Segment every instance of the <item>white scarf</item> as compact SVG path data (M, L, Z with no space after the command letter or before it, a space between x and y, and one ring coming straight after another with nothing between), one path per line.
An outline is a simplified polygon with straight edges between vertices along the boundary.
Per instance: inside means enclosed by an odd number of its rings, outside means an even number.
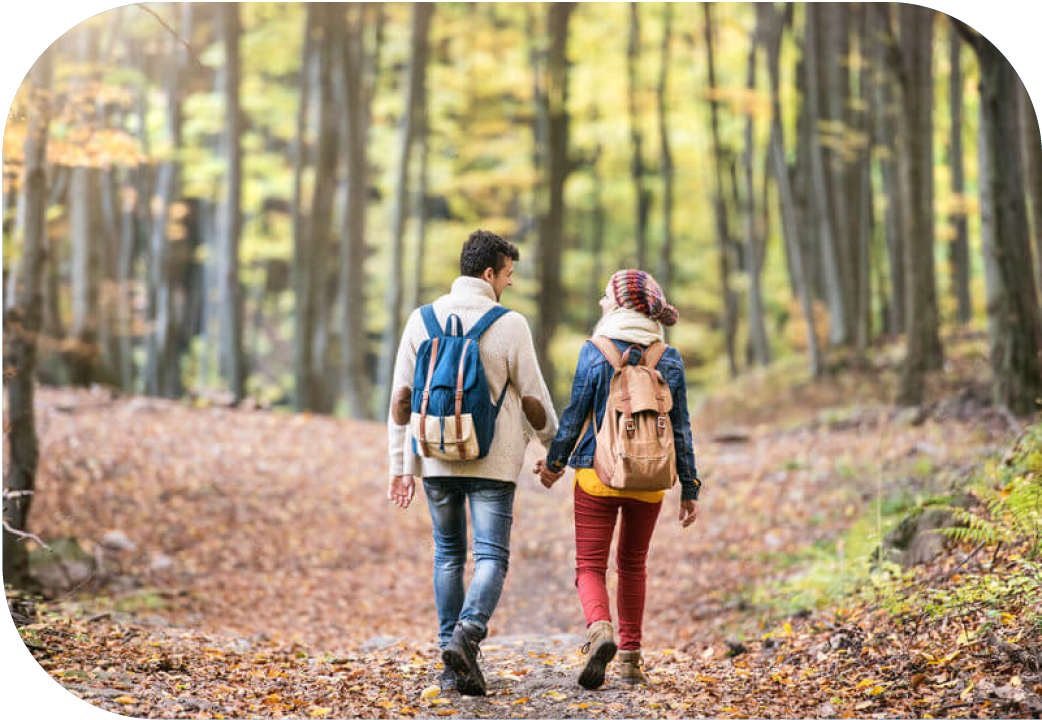
M647 346L656 341L664 341L664 333L662 325L658 322L637 311L625 308L615 307L604 315L597 324L593 332L593 336L604 336L609 338Z

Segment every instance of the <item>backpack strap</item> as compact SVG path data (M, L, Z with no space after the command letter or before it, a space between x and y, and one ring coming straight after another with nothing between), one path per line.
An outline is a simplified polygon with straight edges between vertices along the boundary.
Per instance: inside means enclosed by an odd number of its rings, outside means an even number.
M465 336L466 338L477 341L489 328L495 322L501 317L511 311L501 305L497 305L485 313L475 324Z
M428 304L421 307L421 316L423 320L429 337L432 338L438 338L443 337L444 333L441 327L438 323L432 304Z
M666 351L669 347L666 343L659 341L655 341L644 350L641 361L644 365L652 369L656 368L658 363Z
M622 366L623 360L622 356L611 339L604 336L595 336L590 340L598 349L615 370L620 370Z
M431 383L435 368L440 337L434 337L432 340L431 355L423 393L420 413L419 438L419 443L424 457L430 457L429 445L426 436L426 422Z
M462 321L457 313L451 313L446 321L445 330L445 335L452 337L461 337L464 335Z
M457 380L454 401L456 433L456 444L459 454L459 460L467 460L466 447L462 440L462 417L463 387L466 355L468 347L473 340L468 337L464 343L459 362L457 376Z
M656 341L647 347L641 361L644 366L651 369L654 372L659 362L669 346L665 342ZM656 392L656 397L659 415L657 423L657 432L660 437L665 434L666 426L665 399L662 394L661 383Z

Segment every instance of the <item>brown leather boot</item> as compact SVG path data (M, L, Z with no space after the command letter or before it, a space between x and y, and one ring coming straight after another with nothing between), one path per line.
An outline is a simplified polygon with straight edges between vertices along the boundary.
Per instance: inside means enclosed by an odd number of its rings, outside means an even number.
M648 679L642 668L641 651L619 651L618 656L618 665L619 679L628 684L647 684Z
M578 683L586 689L594 689L602 685L604 681L606 665L613 659L617 650L612 624L607 621L598 621L589 626L587 633L588 641L582 650L587 656L585 664L578 678Z

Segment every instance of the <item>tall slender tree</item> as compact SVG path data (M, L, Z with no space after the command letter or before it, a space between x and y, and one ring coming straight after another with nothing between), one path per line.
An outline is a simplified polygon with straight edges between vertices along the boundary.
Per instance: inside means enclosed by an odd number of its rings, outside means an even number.
M783 232L794 284L797 290L806 328L811 374L814 378L820 376L822 365L814 318L812 291L806 273L806 265L803 248L800 219L793 193L786 152L780 100L780 55L784 26L782 18L772 4L765 3L757 5L763 36L770 81L771 113L770 155L772 172L776 184Z
M417 123L417 110L422 100L428 56L429 30L433 7L430 3L415 3L412 12L411 51L404 89L405 93L403 113L399 121L398 138L398 161L395 174L395 193L392 208L392 248L385 305L389 316L384 335L380 385L383 391L381 408L390 403L391 376L402 323L401 317L404 293L402 270L404 254L404 237L407 212L407 188L411 154Z
M569 153L569 138L567 41L569 20L575 4L562 2L547 4L546 27L549 39L542 98L546 127L545 197L539 219L538 277L540 288L537 304L539 321L534 339L538 359L551 392L555 392L554 370L549 353L550 343L560 318L561 277L560 265L565 207L563 188L570 170Z
M366 223L368 192L368 123L374 78L367 71L368 60L364 40L364 31L369 8L356 2L352 7L346 41L342 47L341 61L346 107L347 191L341 247L338 304L341 310L341 372L349 415L355 418L371 417L371 385L367 363L367 348L365 294Z
M757 226L757 217L754 163L755 147L754 143L755 113L750 106L747 113L745 127L745 148L743 156L745 238L745 252L748 275L748 325L753 359L757 365L768 365L771 361L770 348L765 329L761 279L761 272L766 241L760 235L761 230ZM757 22L750 45L747 63L746 88L751 98L756 92L756 62L758 47L761 41L762 25ZM767 198L763 196L762 201L766 204ZM765 226L761 232L767 232Z
M671 50L673 15L673 4L669 2L663 4L663 28L660 57L660 69L656 95L660 145L660 171L663 186L662 209L663 230L657 281L668 296L673 284L673 265L674 233L673 228L675 169L670 139L667 108L667 100L669 73L671 62Z
M954 207L950 214L951 237L948 244L952 294L956 301L958 322L963 323L970 321L972 313L969 280L970 271L969 258L968 220L966 215L962 136L963 128L962 116L963 108L963 81L961 59L962 41L955 27L949 27L949 55L950 65L948 98L950 111L948 158Z
M244 125L240 100L240 71L239 40L241 33L239 7L237 3L223 3L221 7L220 24L226 64L222 76L225 107L225 134L224 141L225 163L224 194L220 209L219 271L221 294L221 365L235 401L241 401L245 396L245 383L246 367L243 352L243 304L239 252L242 223L242 162L241 139Z
M640 123L638 104L641 34L640 17L637 2L630 2L630 18L627 51L627 103L631 149L630 172L635 194L635 228L636 262L639 268L646 269L648 257L647 229L651 200L651 190L646 186L643 150L644 135Z
M727 207L724 186L725 162L720 135L718 101L716 97L717 86L714 51L714 32L711 3L705 2L703 6L705 39L708 79L707 95L710 109L711 129L715 176L714 206L718 252L718 263L721 286L722 306L721 318L728 358L730 376L735 377L738 372L736 353L737 313L738 309L737 298L731 286L731 273L733 264Z
M903 112L901 134L903 140L900 161L903 194L908 198L908 211L905 220L905 246L907 349L898 395L899 402L908 405L919 404L923 398L925 372L940 367L942 356L936 295L934 256L932 77L932 46L934 10L902 3L898 8L900 20L900 33L897 54Z
M173 60L167 74L166 99L166 136L169 154L159 167L152 207L152 227L150 240L149 305L149 318L151 325L145 386L147 393L167 397L175 397L180 394L181 386L179 359L176 354L174 304L175 284L177 280L170 232L174 221L173 207L181 199L181 164L177 154L182 145L183 97L184 92L182 78L187 64L188 54L180 39L171 34L167 39L168 55ZM191 32L193 4L181 3L181 37L189 37Z
M1027 191L1031 215L1037 287L1042 293L1042 136L1040 132L1039 118L1024 84L1018 76L1017 81L1021 129L1026 169Z
M1017 107L1010 99L1015 97L1017 77L1016 72L1002 53L986 38L952 18L955 26L977 55L981 71L980 138L982 237L984 247L992 384L996 401L1018 414L1037 412L1042 404L1042 320L1031 266L1023 162L1018 145L1018 126Z
M33 495L39 452L35 423L34 394L36 355L42 308L42 271L45 260L47 180L47 147L52 108L53 51L49 48L37 60L30 71L26 134L24 142L24 180L22 186L24 214L22 260L18 263L11 306L5 311L3 324L4 334L3 362L7 399L6 418L9 447L8 465L5 469L3 495L3 581L16 587L26 586L28 578L28 562L24 542Z

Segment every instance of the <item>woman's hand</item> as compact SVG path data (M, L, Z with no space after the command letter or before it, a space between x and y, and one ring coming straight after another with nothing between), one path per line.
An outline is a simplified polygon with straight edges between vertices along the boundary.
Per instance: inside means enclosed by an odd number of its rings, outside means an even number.
M554 483L564 474L564 470L554 472L547 467L544 460L539 460L533 470L534 473L539 476L541 483L547 488L551 488Z
M698 502L695 500L681 500L679 519L683 529L689 526L696 521L698 513Z
M408 507L414 497L415 489L415 481L413 476L409 475L402 475L398 476L391 476L389 480L387 499L398 507L404 510Z

